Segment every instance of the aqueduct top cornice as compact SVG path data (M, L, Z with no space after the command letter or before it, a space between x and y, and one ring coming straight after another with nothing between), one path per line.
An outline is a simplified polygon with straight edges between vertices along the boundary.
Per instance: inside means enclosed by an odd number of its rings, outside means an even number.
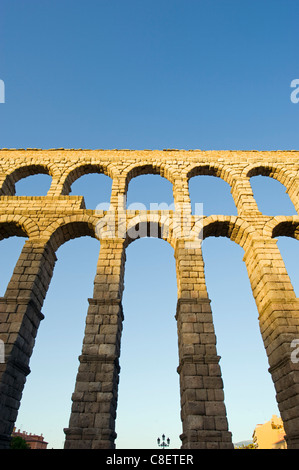
M234 162L238 161L242 162L273 159L286 163L299 163L299 150L240 150L212 150L190 149L142 149L86 149L80 148L76 149L52 148L54 149L24 148L2 148L0 152L1 159L21 158L25 157L26 159L37 158L41 155L46 156L51 160L56 157L60 159L64 156L83 159L89 157L115 159L119 160L125 157L132 159L141 158L152 159L159 158L172 160L185 160L192 161L199 158L216 161L224 159L225 161Z
M255 168L264 166L269 175L281 181L282 173L288 172L287 178L293 177L297 178L299 174L299 151L289 150L260 151L256 150L241 151L231 150L181 150L175 149L153 150L107 149L58 149L0 149L0 172L6 176L26 165L39 165L45 167L45 172L58 177L69 170L74 170L85 165L103 165L102 171L111 177L132 176L129 172L136 166L153 165L154 171L166 177L172 182L177 179L196 175L189 172L196 167L209 166L213 169L211 174L222 177L231 185L232 179L237 177L246 178L255 174ZM261 169L258 174L262 174ZM222 168L224 171L221 175ZM133 176L137 176L135 172ZM16 181L20 178L16 177Z

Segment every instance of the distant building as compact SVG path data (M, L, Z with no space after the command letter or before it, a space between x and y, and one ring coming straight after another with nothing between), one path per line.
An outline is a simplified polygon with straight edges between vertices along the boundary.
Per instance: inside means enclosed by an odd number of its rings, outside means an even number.
M22 433L19 429L18 431L14 430L12 434L12 438L17 436L23 438L29 445L31 449L46 449L49 442L45 442L44 439L43 435L28 434L28 433L24 431Z
M281 418L273 415L271 420L263 424L258 424L255 429L253 433L253 443L257 449L286 449L287 445L285 439L285 433L283 423Z
M278 439L278 441L274 443L272 448L275 449L287 449L287 445L284 436L285 438L285 433L282 434L280 439Z

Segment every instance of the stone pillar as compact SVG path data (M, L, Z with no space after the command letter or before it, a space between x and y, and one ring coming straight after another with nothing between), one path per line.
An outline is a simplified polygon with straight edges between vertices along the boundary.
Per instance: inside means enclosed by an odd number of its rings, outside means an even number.
M175 255L177 267L178 289L177 319L179 348L179 362L178 372L180 376L181 404L181 417L183 425L183 432L181 436L183 449L228 449L232 448L231 434L228 430L228 425L224 400L223 385L219 363L220 358L217 354L216 347L216 342L211 309L205 282L204 269L204 264L200 247L194 248L185 248L184 241L180 240L176 244Z
M110 201L111 207L113 207L114 210L117 214L117 211L125 211L126 209L126 194L127 190L126 183L126 177L124 176L122 177L114 177L112 181L111 196Z
M119 375L120 338L121 338L123 315L121 302L123 289L124 264L125 258L124 240L120 239L101 240L100 253L94 285L93 299L89 299L89 306L87 315L85 333L81 355L79 359L80 363L76 381L75 390L72 396L72 409L68 428L65 430L66 438L65 449L115 449L115 424Z
M286 183L286 191L288 194L298 214L299 214L299 178L297 177L298 178L290 179L290 181Z
M73 178L70 175L74 172L72 171L68 170L64 172L63 171L59 174L56 174L52 176L52 178L51 185L47 194L47 196L53 197L64 196L68 196L71 191L71 186L73 182ZM81 176L78 169L77 177Z
M299 449L299 364L292 360L292 342L299 339L299 301L296 297L275 239L258 239L253 241L245 247L244 260L246 264L253 293L259 313L259 319L260 329L268 358L269 368L276 391L276 397L286 433L286 440L289 449Z
M5 353L5 362L0 364L0 449L9 447L10 438L17 416L26 377L30 373L29 362L33 349L38 328L43 316L41 312L41 308L51 279L56 258L55 254L49 246L26 241L9 283L4 297L0 299L0 337L4 343Z
M51 185L48 191L47 196L51 197L55 197L63 195L68 195L70 191L70 187L64 184L64 179L60 176L53 176L52 179Z
M175 210L180 212L185 215L191 215L192 211L189 190L189 183L188 181L187 176L183 178L178 178L175 180L175 184L173 186L173 191Z
M231 193L235 202L238 211L238 215L242 215L246 214L253 215L259 215L261 214L259 210L253 194L252 188L250 183L250 179L245 177L241 178L235 177L232 181L231 189Z

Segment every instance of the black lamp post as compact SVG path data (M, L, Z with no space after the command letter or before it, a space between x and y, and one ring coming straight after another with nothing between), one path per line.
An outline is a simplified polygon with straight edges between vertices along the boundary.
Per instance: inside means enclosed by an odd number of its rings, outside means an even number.
M167 446L168 448L170 444L170 440L168 437L166 443L165 441L165 436L163 433L162 438L162 443L159 437L157 440L158 446L163 448L164 450Z

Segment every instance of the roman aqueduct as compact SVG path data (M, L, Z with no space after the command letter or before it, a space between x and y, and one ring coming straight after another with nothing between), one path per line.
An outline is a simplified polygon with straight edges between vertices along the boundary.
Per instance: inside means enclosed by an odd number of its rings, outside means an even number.
M158 237L164 238L173 247L176 264L178 294L176 315L178 336L182 430L182 449L233 448L227 421L222 381L211 309L205 282L204 265L201 250L201 239L212 236L228 237L243 248L246 267L259 314L259 325L269 363L269 370L275 387L278 406L284 423L288 448L299 448L299 364L291 360L291 344L294 339L299 339L299 301L296 297L277 244L277 237L282 235L299 239L299 216L265 216L259 210L250 185L250 176L265 175L276 179L284 185L298 214L299 208L299 153L295 151L233 151L167 150L161 151L53 149L2 149L0 153L0 239L15 236L27 237L4 296L0 300L0 338L5 346L5 361L0 364L0 448L7 448L17 415L38 328L43 316L41 311L56 261L55 251L68 240L82 236L97 237L100 241L100 252L94 284L93 296L89 301L84 338L72 404L69 426L65 431L65 448L114 449L120 348L123 315L122 300L126 247L135 239L129 233L143 226L143 237L155 225ZM188 181L195 175L212 175L229 183L238 214L233 216L216 215L199 217L191 214ZM174 210L167 213L163 211L128 211L125 204L127 188L131 178L147 173L158 174L170 181L173 187ZM86 210L83 196L69 196L72 183L82 175L95 172L107 174L113 180L109 210ZM26 176L44 172L52 177L51 187L45 197L15 197L15 183ZM180 229L186 220L188 230Z

